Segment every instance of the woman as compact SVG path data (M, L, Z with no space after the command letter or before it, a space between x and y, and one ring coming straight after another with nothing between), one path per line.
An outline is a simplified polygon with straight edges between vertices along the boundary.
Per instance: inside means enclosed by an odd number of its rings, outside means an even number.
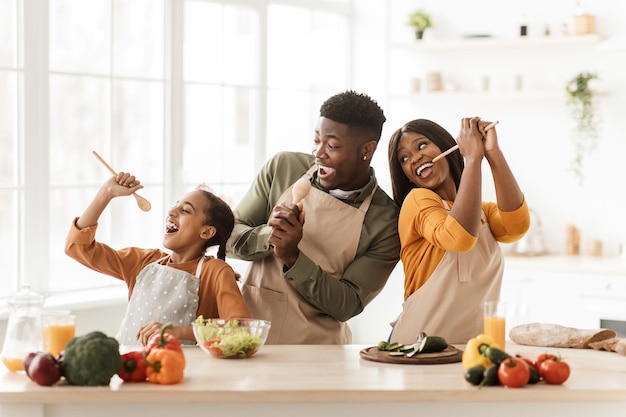
M405 274L405 287L403 310L395 323L390 338L392 342L413 343L420 332L443 337L450 343L462 343L482 332L482 305L485 300L498 300L503 272L503 254L497 242L509 243L520 239L529 228L529 212L522 193L498 144L496 129L484 130L488 123L475 117L462 119L458 141L459 149L433 163L434 158L457 143L445 129L430 120L420 119L410 121L392 135L389 145L389 162L394 200L401 206L398 227L401 244L401 258ZM493 177L497 202L483 202L481 163L484 158L489 163Z

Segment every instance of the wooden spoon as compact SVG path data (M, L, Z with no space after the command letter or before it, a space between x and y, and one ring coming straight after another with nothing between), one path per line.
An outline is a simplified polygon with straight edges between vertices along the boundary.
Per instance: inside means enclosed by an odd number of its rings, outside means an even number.
M299 203L303 198L307 196L310 190L311 186L308 177L302 177L297 180L294 184L292 188L292 200L293 204Z
M151 210L151 203L145 198L133 192L133 196L135 197L137 204L141 210L146 211L146 212ZM117 173L99 154L95 151L91 151L97 159L116 177Z
M299 220L301 224L304 224L304 212L301 200L307 196L311 188L311 185L308 177L302 177L293 184L292 190L292 203L299 206L300 212L298 220Z

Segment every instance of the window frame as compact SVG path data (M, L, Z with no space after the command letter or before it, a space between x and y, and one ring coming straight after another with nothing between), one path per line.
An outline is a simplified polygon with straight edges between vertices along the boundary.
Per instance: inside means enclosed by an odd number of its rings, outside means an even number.
M15 291L26 282L33 290L48 295L46 306L77 309L126 302L127 288L123 282L111 284L106 282L101 286L95 285L87 289L50 292L48 284L52 276L49 266L51 230L48 225L47 210L50 206L49 159L50 130L49 49L49 0L17 0L18 86L17 152L18 167L16 187L18 202L17 219L17 277L11 277ZM164 154L163 195L159 196L166 203L175 200L185 186L183 175L180 169L183 159L183 148L176 139L184 136L183 28L184 0L164 0L164 25L165 29L164 52L165 81L164 90ZM256 172L266 160L267 133L268 57L268 10L271 5L282 5L301 7L310 10L336 13L347 17L350 23L354 5L352 1L338 2L319 0L193 0L254 9L259 13L260 19L258 108L259 124L256 130L259 139L254 143ZM0 294L0 316L6 315L8 294ZM352 74L352 59L348 56L348 72ZM348 43L352 44L352 30L348 30Z

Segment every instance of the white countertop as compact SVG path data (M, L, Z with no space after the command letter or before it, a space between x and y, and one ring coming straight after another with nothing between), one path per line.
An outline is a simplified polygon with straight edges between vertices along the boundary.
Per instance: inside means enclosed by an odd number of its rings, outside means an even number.
M51 387L40 387L21 373L0 372L0 400L2 416L32 416L79 415L88 411L91 416L104 406L108 413L115 411L118 415L130 415L140 409L146 411L146 404L183 408L222 407L227 411L234 404L249 411L265 403L291 410L304 404L319 411L331 403L362 407L365 414L379 412L381 403L393 416L392 408L404 404L428 402L433 411L451 410L462 405L472 415L470 404L491 403L497 408L512 402L523 411L539 403L593 403L593 407L624 407L626 403L626 357L611 352L571 349L557 350L572 367L570 379L563 386L552 386L542 383L518 389L499 387L474 387L464 381L461 363L437 365L404 365L373 362L361 358L359 352L364 346L355 345L333 346L284 346L271 345L263 347L255 357L243 360L229 360L210 357L196 347L185 348L187 363L184 380L179 384L164 386L147 383L123 383L116 375L108 387L78 387L61 384ZM558 349L521 346L509 343L506 349L511 354L520 353L534 359L539 353Z

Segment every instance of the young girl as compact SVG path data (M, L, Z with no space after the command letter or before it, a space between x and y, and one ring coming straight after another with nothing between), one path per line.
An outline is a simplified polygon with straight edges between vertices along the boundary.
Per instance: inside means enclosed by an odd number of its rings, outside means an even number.
M234 216L229 206L202 185L182 197L169 211L166 219L163 246L169 250L169 254L159 249L146 249L133 247L116 250L95 240L98 219L113 198L130 195L143 187L135 177L127 173L121 172L105 182L83 214L74 220L66 241L65 253L79 262L94 270L125 281L129 290L129 303L117 337L121 345L146 344L165 322L172 322L174 327L168 331L186 344L195 344L191 323L200 315L206 318L249 318L250 313L243 299L232 268L225 262L225 246L234 226ZM205 255L206 249L219 244L217 259Z
M420 332L443 337L450 343L462 343L482 332L483 301L499 299L503 270L503 254L497 242L512 242L522 237L529 228L529 212L523 195L498 144L495 127L485 132L486 123L475 117L462 119L458 141L459 149L433 163L433 158L455 145L455 141L447 131L432 121L421 119L410 121L391 136L388 153L394 199L401 208L398 226L401 243L401 258L405 274L403 310L395 323L390 339L394 342L413 343ZM493 177L497 202L483 202L481 164L484 158L489 163Z

